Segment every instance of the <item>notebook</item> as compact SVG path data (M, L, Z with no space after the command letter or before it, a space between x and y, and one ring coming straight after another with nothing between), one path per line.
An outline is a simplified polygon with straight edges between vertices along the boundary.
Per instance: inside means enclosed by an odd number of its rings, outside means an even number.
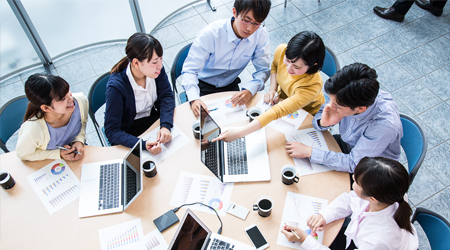
M210 142L215 138L219 136L222 130L210 115L201 106L200 119L201 134L200 147L200 158L204 165L218 178L223 182L242 182L269 181L271 178L267 149L265 129L261 129L250 134L233 142L227 143L222 141Z
M141 144L140 139L123 159L119 159L93 163L87 164L83 164L81 175L81 189L79 203L79 217L84 217L121 212L125 210L141 193L143 189L143 185L142 178L143 174L140 166Z
M192 250L254 250L254 247L245 244L227 237L214 233L189 209L188 208L167 250L187 249Z

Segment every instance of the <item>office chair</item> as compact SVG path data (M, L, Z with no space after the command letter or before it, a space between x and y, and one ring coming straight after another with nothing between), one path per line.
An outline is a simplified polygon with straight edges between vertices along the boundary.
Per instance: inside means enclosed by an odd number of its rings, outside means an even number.
M425 157L427 150L428 143L426 135L418 123L412 118L404 114L400 114L400 116L403 128L403 136L401 140L401 145L405 152L407 158L408 164L408 169L410 177L410 185L413 181Z
M171 81L174 94L178 104L181 104L187 101L187 99L186 92L184 91L178 94L178 91L176 85L176 80L181 74L182 68L185 60L189 52L190 46L191 48L192 43L190 43L182 48L178 53L175 58L173 64L171 68Z
M95 113L106 101L106 86L108 81L110 77L110 73L108 72L101 76L94 82L89 91L88 97L89 103L89 115L93 123L98 136L103 147L110 146L110 144L105 134L104 127L99 125L95 117Z
M440 250L449 249L450 245L450 223L442 216L434 212L424 208L418 207L415 212L412 218L412 223L417 221L423 229L429 241L432 250Z
M321 70L324 73L329 77L330 77L335 74L335 73L341 69L339 62L337 57L331 49L326 46L325 47L325 57L323 66ZM329 99L328 95L323 91L326 101L330 100Z
M23 95L13 99L9 101L4 105L0 109L0 147L5 153L10 152L7 148L5 144L10 138L20 127L22 123L29 101L25 95Z

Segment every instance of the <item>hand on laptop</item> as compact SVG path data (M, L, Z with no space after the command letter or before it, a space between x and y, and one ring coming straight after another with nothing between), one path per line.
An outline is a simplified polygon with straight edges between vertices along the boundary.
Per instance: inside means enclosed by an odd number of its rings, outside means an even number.
M196 117L200 116L200 106L203 106L204 110L209 113L207 106L204 102L199 99L195 100L191 103L191 108L193 112Z
M159 141L153 142L147 141L146 143L146 147L149 152L153 155L159 154L162 150L161 145Z
M251 99L252 95L252 93L248 90L242 90L231 97L231 100L232 104L239 105L244 105Z
M290 157L303 158L310 158L312 153L312 150L313 148L302 143L296 142L287 142L285 146L286 151L289 155Z
M165 127L161 127L157 134L157 142L164 143L165 143L169 142L172 138L171 132Z

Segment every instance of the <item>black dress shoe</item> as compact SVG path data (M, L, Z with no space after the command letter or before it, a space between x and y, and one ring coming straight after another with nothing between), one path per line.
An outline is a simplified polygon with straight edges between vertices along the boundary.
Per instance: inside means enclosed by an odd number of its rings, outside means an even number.
M443 12L443 8L437 8L433 6L432 6L430 2L426 0L415 0L416 5L425 10L426 10L430 11L433 15L437 16L441 16Z
M382 8L377 6L373 8L373 9L375 13L376 14L382 18L392 20L394 21L401 22L404 20L404 15L400 14L395 11L393 7L387 8Z

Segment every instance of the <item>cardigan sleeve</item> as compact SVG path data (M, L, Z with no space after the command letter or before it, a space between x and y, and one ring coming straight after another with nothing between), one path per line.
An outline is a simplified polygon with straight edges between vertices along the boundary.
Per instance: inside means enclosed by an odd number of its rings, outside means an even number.
M46 142L44 133L43 129L40 123L40 120L36 120L34 121L28 121L24 122L21 127L19 132L17 145L16 148L16 154L21 160L36 161L48 159L61 159L60 153L60 149L50 150L46 150L47 145L49 141Z
M122 117L123 115L126 98L125 93L117 88L117 79L114 74L110 79L107 85L106 94L105 123L104 121L105 133L110 143L122 145L131 148L137 143L139 139L132 135L127 133L123 130L121 128Z
M85 144L86 138L86 126L88 119L88 112L89 106L87 97L84 94L80 93L74 94L72 95L77 99L80 110L81 122L81 128L79 133L74 139L72 142L73 143L77 141L81 142L81 143Z
M158 99L160 102L160 127L165 127L170 130L172 129L173 125L173 120L175 105L175 101L173 93L166 73L164 67L161 69L161 73L155 80L157 91Z

